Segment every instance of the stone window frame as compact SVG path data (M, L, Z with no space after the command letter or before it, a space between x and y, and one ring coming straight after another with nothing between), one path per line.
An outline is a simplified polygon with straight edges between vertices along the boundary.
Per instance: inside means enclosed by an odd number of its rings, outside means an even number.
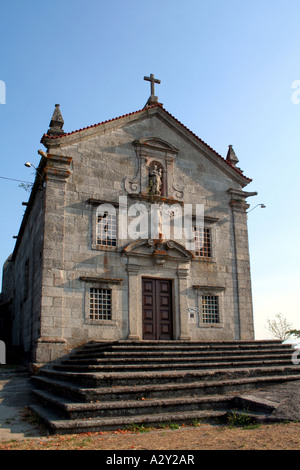
M194 257L193 261L201 262L216 263L216 229L217 231L216 225L219 220L218 218L209 216L204 216L204 228L209 230L210 236L210 248L211 256L207 257L208 256L196 256L195 254L195 250L191 251L194 255ZM194 215L193 214L192 226L195 227L196 220L196 216Z
M99 221L100 214L99 216L96 210L95 233L95 242L97 246L108 248L116 248L118 241L118 218L117 214L108 214L104 216L107 218L107 224L105 228L108 226L108 230L104 239L99 243L98 237L104 234L103 225L101 231L101 220ZM110 238L111 234L115 234L115 238Z
M198 314L197 325L200 328L224 328L224 297L225 287L217 286L204 286L194 285L193 287L196 292L196 310ZM219 321L217 322L207 323L203 321L203 311L202 307L203 303L203 296L212 296L218 298L218 311Z
M211 324L215 323L219 324L220 320L219 296L217 295L203 293L202 296L202 322L206 324ZM204 302L209 302L209 307L207 311L205 311L204 306Z
M89 309L89 319L94 321L99 320L112 320L112 307L111 302L112 292L110 288L90 287L89 298L90 302ZM97 316L99 318L94 318Z
M81 276L80 280L84 282L85 286L84 295L84 324L92 325L113 326L117 326L117 315L118 297L119 287L122 283L124 279L118 279L98 277ZM90 288L102 289L111 290L111 318L106 320L102 319L90 319Z
M193 225L193 230L195 234L195 241L194 239L195 246L195 250L193 250L194 255L196 259L200 258L201 259L206 259L211 260L213 257L212 236L212 232L211 227L204 226L203 229L203 234L201 234L201 237L203 237L203 248L200 249L202 250L196 250L196 233L199 237L199 231L198 233L199 228L196 232L196 227L197 226ZM202 251L203 249L204 254L197 254L197 251ZM208 249L209 251L209 255L205 254L205 253ZM208 239L208 243L207 245L207 241Z
M92 206L91 215L91 249L101 251L111 251L115 252L120 250L119 235L118 215L119 213L119 203L111 201L101 200L91 198L86 202ZM108 204L114 206L116 213L116 246L111 246L97 243L97 207L102 204Z

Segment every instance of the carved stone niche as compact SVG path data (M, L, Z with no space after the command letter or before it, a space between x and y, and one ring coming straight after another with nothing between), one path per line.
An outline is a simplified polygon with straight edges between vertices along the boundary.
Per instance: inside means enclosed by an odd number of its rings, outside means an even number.
M184 196L184 190L174 178L174 164L179 150L172 145L156 137L151 138L143 138L133 142L137 158L137 171L134 178L125 177L125 188L128 194L145 196L159 199L162 197L182 200ZM152 175L159 170L161 181L159 189L155 191L153 182L156 178Z

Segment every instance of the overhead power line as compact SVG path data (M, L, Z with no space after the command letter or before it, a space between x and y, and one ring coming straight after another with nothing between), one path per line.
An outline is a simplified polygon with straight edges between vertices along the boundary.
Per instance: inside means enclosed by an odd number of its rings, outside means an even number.
M0 177L2 179L13 181L24 183L28 184L32 184L34 183L22 180L15 179L1 176Z

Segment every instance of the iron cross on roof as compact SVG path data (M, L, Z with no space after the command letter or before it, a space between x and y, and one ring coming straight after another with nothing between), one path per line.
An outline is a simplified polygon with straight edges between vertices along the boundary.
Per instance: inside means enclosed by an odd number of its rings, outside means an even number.
M154 102L158 102L158 98L155 95L155 83L160 84L161 82L160 80L155 78L154 75L155 74L150 74L150 77L144 77L144 80L152 82L151 83L151 95L148 101L148 104L150 104Z

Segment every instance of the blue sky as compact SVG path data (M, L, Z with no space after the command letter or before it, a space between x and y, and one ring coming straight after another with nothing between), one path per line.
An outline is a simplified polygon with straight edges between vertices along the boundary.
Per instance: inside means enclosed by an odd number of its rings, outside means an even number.
M34 172L23 165L28 160L37 166L41 135L47 131L55 103L60 103L67 132L141 109L149 97L149 84L143 80L144 75L154 74L162 81L155 90L166 109L225 158L229 144L233 145L245 174L254 180L246 189L260 194L250 200L251 208L260 203L266 204L266 209L255 208L249 215L249 229L255 326L257 339L269 337L265 328L266 320L281 312L296 328L300 328L299 232L298 185L300 169L300 104L291 98L296 91L291 85L300 78L300 3L296 0L209 0L154 0L150 2L133 0L79 0L54 0L50 2L15 0L1 3L0 79L6 84L6 104L0 104L0 205L1 209L0 254L1 265L12 251L24 211L22 204L30 196L18 183L2 177L33 182Z

